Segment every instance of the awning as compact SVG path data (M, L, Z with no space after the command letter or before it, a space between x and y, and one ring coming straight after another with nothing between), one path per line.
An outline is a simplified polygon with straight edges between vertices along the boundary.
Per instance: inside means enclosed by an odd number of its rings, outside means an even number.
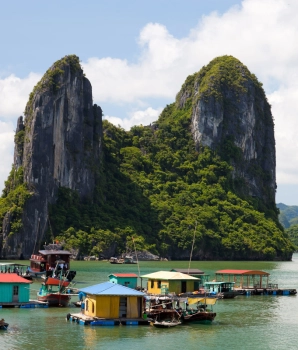
M216 298L188 298L188 303L189 305L197 303L199 303L207 305L215 305L215 304L217 300Z

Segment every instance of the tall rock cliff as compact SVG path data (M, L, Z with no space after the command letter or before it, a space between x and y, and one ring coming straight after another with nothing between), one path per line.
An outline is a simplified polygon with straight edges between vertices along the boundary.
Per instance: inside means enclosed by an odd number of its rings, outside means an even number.
M275 173L276 164L275 149L274 125L270 107L261 84L253 74L238 60L231 56L225 56L214 59L197 73L187 79L177 97L177 103L182 109L189 97L192 101L191 129L198 150L201 146L207 146L216 151L234 167L233 178L239 185L237 190L245 196L252 196L260 200L268 207L275 207L276 178Z
M25 202L22 214L20 229L13 233L12 229L14 218L10 211L5 216L2 231L2 257L29 257L39 246L43 241L45 232L49 224L48 217L48 206L56 202L58 187L65 187L76 191L81 198L92 198L97 174L95 170L100 162L101 154L102 126L102 112L100 107L93 105L91 84L84 75L77 56L71 54L56 62L45 74L41 80L35 87L26 106L24 123L22 116L18 120L15 141L15 148L13 172L19 174L21 169L24 183L29 193L29 199Z

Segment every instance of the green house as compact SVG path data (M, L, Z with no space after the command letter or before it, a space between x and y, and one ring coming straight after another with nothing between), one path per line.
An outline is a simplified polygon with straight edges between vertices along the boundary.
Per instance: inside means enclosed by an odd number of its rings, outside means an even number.
M15 304L21 303L25 303L29 302L30 292L30 286L29 288L31 282L20 276L16 273L0 273L0 305Z
M134 273L116 273L108 275L110 283L113 283L119 284L133 289L134 289L137 287L138 277L139 276Z

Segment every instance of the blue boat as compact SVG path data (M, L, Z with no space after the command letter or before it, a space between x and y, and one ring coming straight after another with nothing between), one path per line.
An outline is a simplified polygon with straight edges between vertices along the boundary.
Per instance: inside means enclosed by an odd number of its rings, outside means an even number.
M7 329L9 325L9 324L4 321L4 319L1 319L0 322L0 329L3 330L7 330Z

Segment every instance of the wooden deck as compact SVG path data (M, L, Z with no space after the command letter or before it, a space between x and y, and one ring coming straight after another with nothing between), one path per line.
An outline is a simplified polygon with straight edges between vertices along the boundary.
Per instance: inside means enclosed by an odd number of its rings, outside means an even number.
M123 318L109 319L97 317L92 317L84 315L86 314L80 313L69 313L66 317L68 321L75 322L81 325L100 326L108 326L129 325L149 325L149 321L142 318L129 319Z

